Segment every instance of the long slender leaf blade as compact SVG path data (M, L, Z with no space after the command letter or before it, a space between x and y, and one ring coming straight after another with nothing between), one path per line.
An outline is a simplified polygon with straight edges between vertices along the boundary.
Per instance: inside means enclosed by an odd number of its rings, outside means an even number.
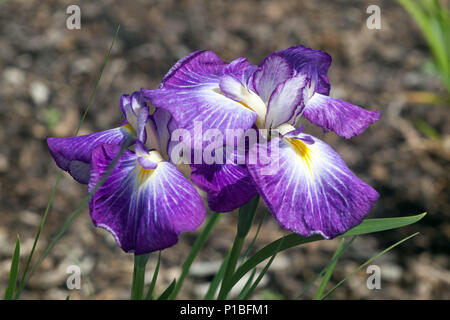
M339 258L340 254L344 248L345 240L345 238L341 240L341 241L332 257L332 262L327 266L326 271L318 288L313 298L315 300L319 300L323 293L330 279L336 265L338 261L338 256Z
M153 291L156 284L157 279L159 271L161 258L161 251L159 251L157 263L155 268L151 282L146 296L146 300L151 300L152 298Z
M16 243L11 263L10 271L9 276L9 282L8 286L5 291L4 299L7 300L12 300L14 295L14 292L16 288L18 274L19 270L20 252L20 239L18 235L17 238Z
M323 240L322 236L316 235L306 238L293 233L272 242L257 252L239 267L235 272L230 281L230 285L236 284L247 272L251 270L257 265L274 254L279 246L279 251L283 251L298 245L304 244L316 241ZM339 237L353 236L394 229L415 223L423 218L427 212L413 216L390 218L368 219L364 220L361 224L355 227L341 235ZM282 245L280 247L280 241L283 241Z
M321 299L325 299L341 285L349 278L354 274L379 257L384 254L391 250L402 243L419 234L419 232L417 232L413 234L407 237L406 237L390 246L384 250L380 252L362 264L343 279L338 283L324 295Z
M251 273L249 278L245 284L243 288L237 298L237 300L241 300L245 299L245 297L251 286L254 278L256 274L256 268L254 268Z
M350 247L352 243L356 240L357 236L353 236L352 238L339 253L336 257L332 258L328 265L323 268L320 273L317 274L304 288L296 298L297 299L299 299L305 295L312 286L317 280L318 278L322 277L327 270L328 266L330 265L339 259L342 254Z
M279 244L279 246L268 262L266 264L264 268L258 276L258 277L247 292L246 293L244 297L244 299L248 299L253 292L256 288L263 277L267 272L270 266L273 262L276 256L279 251L279 249L283 243L284 238L282 240Z
M349 230L343 234L338 237L343 237L357 235L365 234L383 231L394 229L412 224L417 222L423 218L427 214L426 212L418 215L404 217L386 218L368 219L364 220L361 224Z
M50 209L52 204L64 170L59 170L58 176L53 188L43 216L40 225L36 234L32 248L26 262L21 278L20 284L15 296L15 299L18 299L24 287L27 282L26 279L28 270L40 236L40 234L46 221ZM120 29L120 25L118 25L115 32L112 42L105 58L105 60L101 70L95 86L89 98L87 106L82 116L75 132L75 136L77 136L83 124L91 105L94 98L101 79L109 59L113 47L118 35Z
M159 297L157 300L167 300L173 291L176 285L176 280L175 278L172 282L166 289Z

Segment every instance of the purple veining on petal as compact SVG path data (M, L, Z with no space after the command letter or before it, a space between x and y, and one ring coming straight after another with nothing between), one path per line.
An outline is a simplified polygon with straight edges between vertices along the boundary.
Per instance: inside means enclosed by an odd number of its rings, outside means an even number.
M379 119L380 115L380 111L369 111L345 101L344 101L320 94L315 93L305 106L304 115L308 120L322 128L326 132L331 130L340 136L348 138L361 134L367 127Z
M100 132L93 133L88 135L62 138L51 137L46 139L50 152L56 163L61 169L69 172L75 180L86 185L89 180L89 174L92 150L98 145L107 143L120 145L130 137L134 137L134 132L128 124L126 124L120 127Z
M259 163L246 165L264 201L281 226L304 236L320 234L329 240L359 224L372 207L378 197L378 193L372 188L353 174L335 151L325 143L309 135L315 144L307 145L302 145L301 140L295 139L290 141L286 138L277 138L272 140L269 145L269 149L279 146L279 166L271 175L264 174L265 165ZM301 138L308 136L302 134Z
M298 74L305 74L313 86L314 91L326 95L328 95L330 91L330 87L327 75L327 73L332 61L331 56L320 50L312 49L302 46L294 46L292 47L278 51L275 54L279 55L286 59L296 72Z
M211 51L203 51L191 54L188 58L184 58L173 67L164 79L164 83L159 89L151 90L142 89L145 98L155 106L169 111L179 128L193 131L195 122L201 122L204 128L211 128L220 130L225 137L225 129L249 129L256 120L257 114L239 103L228 98L220 92L219 84L223 76L230 74L241 80L246 70L237 67L248 64L241 59L231 65L221 60Z
M306 77L303 75L298 75L289 78L283 82L277 85L270 97L267 108L266 125L266 129L275 128L284 123L291 123L297 110L298 109L303 107L304 94L304 90L306 86Z

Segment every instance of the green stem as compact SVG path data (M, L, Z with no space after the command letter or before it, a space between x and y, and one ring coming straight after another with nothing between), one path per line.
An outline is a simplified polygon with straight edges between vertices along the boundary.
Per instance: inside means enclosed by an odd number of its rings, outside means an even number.
M230 281L233 275L239 258L241 253L245 238L248 233L253 222L258 202L259 202L259 195L254 197L247 203L240 208L239 213L237 232L231 249L230 254L223 279L220 291L219 292L218 299L223 300L227 298L228 294L232 288Z
M132 283L131 292L131 300L142 300L144 291L145 269L149 256L149 254L144 254L140 255L134 255L134 266Z
M184 264L183 265L181 274L178 280L174 289L169 298L171 300L175 299L177 295L180 290L192 264L198 253L205 243L206 242L215 226L222 216L221 214L216 213L212 213L210 216L208 221L205 227L200 234L196 240Z
M230 255L225 272L222 283L218 298L219 300L223 300L227 298L228 294L231 289L229 285L230 280L233 274L242 249L245 238L236 234L231 250Z

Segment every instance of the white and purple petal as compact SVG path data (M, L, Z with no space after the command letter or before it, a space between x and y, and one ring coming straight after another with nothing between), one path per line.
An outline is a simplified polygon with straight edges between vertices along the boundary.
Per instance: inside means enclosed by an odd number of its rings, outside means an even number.
M266 170L272 164L248 163L247 167L264 201L281 226L303 236L319 234L328 239L334 238L338 235L359 224L372 207L378 197L378 193L371 187L354 175L335 151L329 146L317 138L301 133L297 138L275 138L268 144L269 152L273 152L274 148L278 147L278 167ZM303 139L308 138L314 140L312 144L303 143Z
M133 252L137 255L164 249L173 245L177 242L179 233L186 231L193 231L203 223L205 215L205 210L202 199L192 184L170 163L165 161L159 162L155 169L140 164L138 155L126 150L103 184L98 189L90 202L90 212L94 225L105 229L112 233L120 246L125 252ZM91 177L89 184L89 192L92 191L110 165L119 154L121 147L114 145L100 145L93 151Z
M331 64L331 56L320 50L312 49L302 46L294 46L274 53L282 57L289 62L290 66L294 69L296 74L303 74L307 76L312 93L317 92L326 95L328 95L330 91L330 86L327 75L328 70Z
M252 78L253 86L257 93L265 104L267 105L271 96L275 89L278 85L294 75L294 69L290 65L287 60L280 56L276 54L271 54L263 60L258 69L253 73Z
M56 163L61 169L70 173L75 180L86 185L89 182L91 157L92 152L95 147L102 144L115 144L119 145L125 142L126 140L135 138L135 132L129 124L126 123L120 127L100 132L93 133L88 135L62 138L51 137L46 139L50 152Z
M147 104L143 100L141 92L135 92L130 96L126 94L122 95L121 100L121 109L124 116L126 120L131 126L135 131L139 140L145 143L146 139L146 132L145 127L149 114L149 110Z
M304 109L303 114L308 120L322 128L326 132L331 130L340 136L348 138L361 134L366 128L380 118L380 112L367 110L352 104L348 102L317 93L316 93L308 101Z
M270 97L267 108L266 122L265 129L275 128L284 123L291 123L293 124L295 116L303 106L304 96L304 90L306 86L306 77L301 74L290 78L277 85Z

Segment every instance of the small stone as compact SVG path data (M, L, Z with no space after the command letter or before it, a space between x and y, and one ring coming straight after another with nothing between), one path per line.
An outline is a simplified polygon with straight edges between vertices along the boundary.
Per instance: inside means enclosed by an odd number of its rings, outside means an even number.
M7 157L1 154L0 155L0 172L5 172L7 171L9 167L9 163Z
M49 96L50 93L48 88L43 82L37 81L35 81L30 84L30 95L33 101L36 105L42 105L46 103L47 103Z
M11 67L12 68L6 68L3 73L3 77L6 83L18 87L22 86L25 81L25 73L21 70L20 69Z

